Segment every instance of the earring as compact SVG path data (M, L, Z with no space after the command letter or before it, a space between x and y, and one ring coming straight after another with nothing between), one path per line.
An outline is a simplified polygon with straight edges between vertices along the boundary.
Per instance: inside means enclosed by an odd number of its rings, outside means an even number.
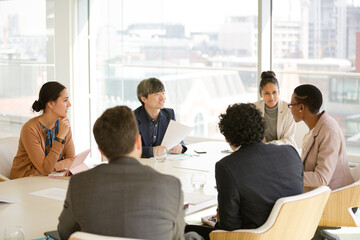
M301 110L298 111L301 112Z

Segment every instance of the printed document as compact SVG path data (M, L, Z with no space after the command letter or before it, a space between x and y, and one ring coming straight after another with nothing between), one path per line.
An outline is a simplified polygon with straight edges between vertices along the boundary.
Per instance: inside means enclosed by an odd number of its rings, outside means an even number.
M168 127L166 131L163 139L161 145L166 147L169 151L170 150L181 142L184 138L190 134L194 127L190 127L177 122L173 120L170 120Z

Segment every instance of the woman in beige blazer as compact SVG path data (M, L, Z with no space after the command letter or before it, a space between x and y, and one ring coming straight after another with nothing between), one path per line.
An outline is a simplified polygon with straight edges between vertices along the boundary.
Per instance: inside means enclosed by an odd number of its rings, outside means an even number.
M332 190L348 185L354 182L346 158L346 152L345 139L342 131L336 120L328 115L326 111L319 112L323 101L321 91L316 87L310 84L306 84L297 87L293 92L291 102L289 106L296 122L304 121L310 130L304 138L301 157L304 165L304 191L308 191L319 186L325 185L329 186Z
M295 129L295 123L293 117L289 108L288 107L286 102L280 100L279 97L280 92L279 88L279 84L276 77L275 73L272 71L265 71L261 73L261 78L259 90L262 100L254 103L265 119L266 125L265 138L265 142L276 144L289 144L296 148L296 144L294 139Z

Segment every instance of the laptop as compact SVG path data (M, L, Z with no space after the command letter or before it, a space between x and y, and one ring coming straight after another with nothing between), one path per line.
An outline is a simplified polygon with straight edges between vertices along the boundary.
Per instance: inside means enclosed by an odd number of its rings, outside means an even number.
M69 176L88 170L89 168L84 162L86 158L90 152L90 149L88 149L76 155L74 160L72 164L69 169L64 169L59 171L53 172L48 175L49 177L60 178L65 176Z

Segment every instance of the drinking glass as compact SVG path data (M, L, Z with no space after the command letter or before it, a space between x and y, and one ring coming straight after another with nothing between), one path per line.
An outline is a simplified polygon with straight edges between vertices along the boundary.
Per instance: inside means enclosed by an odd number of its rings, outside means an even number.
M25 240L25 237L24 232L21 226L7 226L6 228L5 226L3 238L5 240Z
M191 179L191 181L192 185L195 190L199 190L203 189L206 182L206 176L204 174L200 173L194 173L196 174L192 174Z
M161 163L165 162L167 155L167 150L164 148L156 148L154 152L154 156L157 162Z

